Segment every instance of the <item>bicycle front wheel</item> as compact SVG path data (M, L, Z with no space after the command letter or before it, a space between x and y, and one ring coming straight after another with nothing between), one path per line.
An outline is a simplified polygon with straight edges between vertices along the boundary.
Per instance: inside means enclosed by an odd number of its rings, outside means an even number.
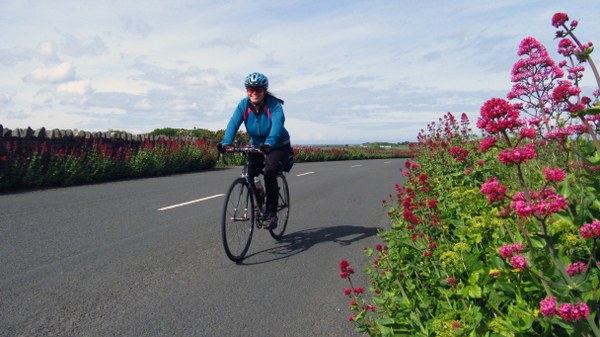
M226 195L222 216L222 239L225 251L229 259L235 262L241 261L248 251L253 234L255 218L254 207L254 200L246 180L242 178L238 178L231 185Z
M281 173L277 175L278 197L277 214L278 220L278 224L276 228L270 230L270 234L274 239L279 240L283 237L287 224L289 216L289 206L290 208L289 191L287 181L284 175Z

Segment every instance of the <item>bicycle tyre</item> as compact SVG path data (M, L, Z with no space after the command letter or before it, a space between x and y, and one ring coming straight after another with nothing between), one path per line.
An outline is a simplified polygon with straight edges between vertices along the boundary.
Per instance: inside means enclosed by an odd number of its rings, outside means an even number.
M288 186L287 181L283 173L279 173L277 177L278 193L278 201L277 210L278 224L276 228L269 230L272 237L277 240L281 240L285 232L288 223L290 202L289 197L289 190Z
M254 199L245 178L237 178L230 186L226 195L222 213L222 222L221 224L223 245L228 258L235 262L240 262L245 256L249 248L253 234L255 221L254 204Z

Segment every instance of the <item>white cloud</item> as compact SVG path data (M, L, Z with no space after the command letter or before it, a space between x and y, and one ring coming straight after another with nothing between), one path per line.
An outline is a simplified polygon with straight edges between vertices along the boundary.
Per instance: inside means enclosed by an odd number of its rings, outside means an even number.
M86 80L81 80L77 81L72 81L60 84L56 90L59 95L84 95L88 94L92 92L91 82Z
M11 102L13 98L14 94L4 93L0 93L0 106L8 106Z
M68 62L64 62L56 66L48 68L38 68L34 70L29 74L22 79L26 82L47 83L55 83L67 81L73 79L75 74L75 69L72 64Z
M56 49L54 43L49 41L47 41L41 43L38 48L39 53L41 57L46 59L53 60L57 59Z

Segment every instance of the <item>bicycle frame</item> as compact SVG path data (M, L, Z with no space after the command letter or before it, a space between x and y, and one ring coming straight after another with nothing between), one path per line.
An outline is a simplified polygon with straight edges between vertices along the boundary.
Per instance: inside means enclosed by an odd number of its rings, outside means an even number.
M248 171L249 167L249 154L254 153L263 155L263 161L264 159L264 153L260 149L253 147L245 146L247 147L232 147L226 150L226 153L242 153L244 157L244 165L242 169L241 177L245 180L248 187L254 199L256 205L258 205L257 209L258 211L256 224L257 228L261 228L264 220L266 220L266 216L263 209L266 202L266 193L264 197L259 194L255 186L253 178L249 175ZM264 174L264 170L259 171L259 176Z

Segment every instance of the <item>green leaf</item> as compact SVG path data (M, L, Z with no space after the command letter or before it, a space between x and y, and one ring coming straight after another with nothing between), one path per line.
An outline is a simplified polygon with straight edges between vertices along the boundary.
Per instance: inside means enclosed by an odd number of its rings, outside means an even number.
M594 106L596 107L589 108L584 110L583 113L587 115L595 115L600 114L600 107Z
M465 288L468 296L472 298L481 298L482 296L482 292L481 287L480 287L476 285L470 285L466 287Z
M530 237L531 242L534 248L536 248L540 249L545 247L545 241L541 238L531 236L533 237Z
M383 325L391 325L395 323L395 320L390 317L381 317L377 319L377 323Z
M479 272L475 272L471 274L468 279L468 283L471 285L476 285L478 282L480 277L480 273Z

